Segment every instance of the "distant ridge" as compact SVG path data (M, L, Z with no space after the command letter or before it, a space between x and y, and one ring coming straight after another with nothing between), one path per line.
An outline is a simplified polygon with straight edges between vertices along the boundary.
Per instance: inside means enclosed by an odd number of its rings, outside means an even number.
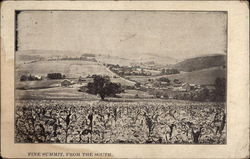
M218 55L211 55L203 56L187 59L176 64L173 67L181 71L189 72L193 71L200 70L213 67L220 66L225 66L226 64L226 55L222 55L216 54Z
M135 61L135 62L142 63L150 63L148 62L162 65L176 64L175 63L179 62L179 60L172 57L170 57L165 55L161 55L150 53L138 54L134 53L136 54L128 54L126 58L129 59L131 59Z
M21 51L17 51L16 54L20 54L23 55L21 54L30 55L35 55L33 54L42 56L46 55L55 56L62 55L60 56L69 55L78 55L76 54L80 55L80 52L75 51L61 50L19 50Z

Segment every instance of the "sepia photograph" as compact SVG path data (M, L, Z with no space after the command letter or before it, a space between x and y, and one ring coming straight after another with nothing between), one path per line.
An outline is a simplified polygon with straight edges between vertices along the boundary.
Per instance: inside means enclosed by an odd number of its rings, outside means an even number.
M109 1L34 1L7 1L1 2L0 17L1 77L0 140L0 158L138 158L158 159L167 158L227 158L232 159L249 157L249 3L245 1Z
M23 10L15 12L15 106L14 137L15 143L99 144L200 144L223 145L227 143L227 55L228 45L227 41L228 15L226 11L191 11L131 10L91 10L87 11L53 10Z

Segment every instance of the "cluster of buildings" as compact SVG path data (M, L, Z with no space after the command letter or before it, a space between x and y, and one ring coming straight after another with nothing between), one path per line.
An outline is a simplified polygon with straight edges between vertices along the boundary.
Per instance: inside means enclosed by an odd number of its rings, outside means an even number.
M211 85L203 85L188 83L184 82L186 83L181 83L175 84L177 83L171 84L168 82L157 82L159 83L156 87L154 84L150 83L145 84L145 88L149 89L156 88L154 89L167 90L177 92L184 92L197 91L203 88L205 88L209 90L209 91L213 91L215 90L215 86Z
M65 80L61 81L60 86L63 87L69 87L75 84L79 84L82 85L86 83L86 79L80 76L77 81L75 81L68 79L63 79Z
M107 67L113 72L121 76L129 76L133 75L138 76L151 76L151 72L147 71L146 71L142 68L141 68L138 66L123 66L108 64Z

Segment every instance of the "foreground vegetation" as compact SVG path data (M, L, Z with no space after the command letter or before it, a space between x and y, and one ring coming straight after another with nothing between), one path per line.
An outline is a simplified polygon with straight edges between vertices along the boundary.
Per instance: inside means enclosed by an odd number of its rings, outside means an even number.
M177 101L148 101L126 102L85 101L46 100L24 100L18 102L16 106L15 125L15 141L19 143L132 143L143 144L147 143L162 144L225 144L226 140L226 113L224 103Z

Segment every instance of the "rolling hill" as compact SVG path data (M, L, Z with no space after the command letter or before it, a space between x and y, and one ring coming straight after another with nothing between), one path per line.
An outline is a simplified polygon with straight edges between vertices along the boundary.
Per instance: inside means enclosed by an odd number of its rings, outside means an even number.
M174 64L179 61L178 60L167 56L160 56L152 54L148 54L140 55L135 54L133 55L129 54L127 55L120 56L108 55L100 55L96 57L97 60L103 62L101 63L115 64L115 65L117 64L121 66L142 65L161 65L165 66L170 64Z
M137 55L135 54L134 56L130 56L134 58L133 59L139 63L151 63L149 62L153 63L152 62L156 64L157 66L157 64L164 65L174 64L178 62L178 60L174 58L167 56L161 56L154 54L149 54Z
M191 72L181 72L180 74L166 75L149 77L147 76L141 77L143 76L131 76L130 79L143 83L149 82L148 81L148 79L154 79L154 80L162 77L166 77L172 81L175 79L179 79L181 81L194 84L206 85L210 85L214 84L215 79L218 77L226 78L226 69L220 66L216 66L218 67L213 67L205 69L195 71Z
M214 84L215 80L217 77L226 78L226 69L220 66L216 66L218 67L213 67L205 69L195 71L191 72L186 72L179 74L169 75L165 76L171 80L178 79L185 82L190 83L204 85L209 85Z
M176 64L173 67L181 71L189 72L193 71L200 70L213 67L220 66L225 66L226 64L226 56L224 55L209 55L211 56L206 56L198 57L187 59Z

